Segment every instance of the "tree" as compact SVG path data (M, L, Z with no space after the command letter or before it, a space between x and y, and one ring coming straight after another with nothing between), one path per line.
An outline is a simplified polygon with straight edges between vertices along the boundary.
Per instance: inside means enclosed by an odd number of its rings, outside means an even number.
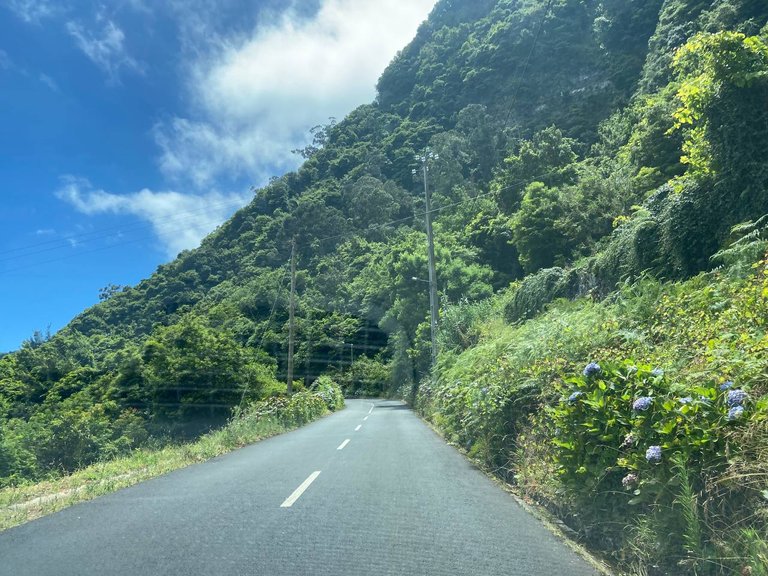
M345 197L349 212L356 227L363 230L368 228L386 223L393 219L400 210L400 202L406 195L391 181L386 184L380 180L371 176L362 176L350 186L345 193Z
M565 257L569 251L569 243L567 238L558 228L558 221L563 214L558 189L546 187L542 182L535 182L526 187L519 211L513 216L512 223L513 240L520 254L520 261L526 272L530 273L542 268L549 267Z
M499 206L508 214L516 211L523 196L522 191L533 182L540 182L547 186L559 186L572 183L576 180L577 172L575 163L577 156L574 150L577 144L575 140L564 136L561 130L553 125L535 134L531 140L526 140L521 143L517 152L510 155L504 160L504 167L493 181L491 187L495 192Z
M202 318L188 313L172 326L158 328L144 345L143 356L145 367L145 376L151 392L152 417L158 423L190 425L182 431L193 432L221 423L238 403L246 390L252 395L258 396L259 387L264 386L265 370L256 362L254 351L239 346L229 332L214 329Z
M312 136L312 143L300 149L294 149L291 152L300 156L305 159L309 159L319 152L328 142L331 135L331 132L336 124L336 118L330 116L328 124L315 126L310 129L310 133Z
M100 302L108 299L114 295L124 290L127 287L120 285L113 284L109 284L99 289L99 295L98 295Z
M765 159L765 150L768 145L768 108L765 103L768 98L768 44L760 37L731 32L721 32L714 34L700 34L695 36L678 51L674 60L674 67L681 83L677 93L680 105L674 115L677 128L686 127L682 161L689 166L692 174L705 176L715 174L728 177L732 184L751 189L753 193L763 190L768 166Z

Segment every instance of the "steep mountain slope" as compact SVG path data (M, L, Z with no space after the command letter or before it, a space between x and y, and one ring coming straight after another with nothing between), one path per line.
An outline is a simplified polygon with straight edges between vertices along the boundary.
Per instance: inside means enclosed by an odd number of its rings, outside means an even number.
M135 287L123 289L77 317L49 341L34 337L17 352L0 359L0 478L14 482L72 468L128 449L151 437L194 433L224 421L232 405L281 391L287 345L287 262L295 239L299 262L296 377L309 385L319 373L332 373L352 391L376 393L414 385L429 369L428 295L422 282L426 267L422 184L413 180L414 155L429 146L440 156L429 169L435 221L439 292L444 309L453 302L482 300L517 279L523 283L511 293L506 313L512 321L531 316L555 297L609 293L619 280L648 270L665 277L686 277L706 268L733 224L768 211L765 192L766 92L764 45L758 36L768 20L768 7L758 0L485 0L473 2L441 0L410 45L397 56L379 80L377 100L316 131L301 168L256 191L253 201L208 237L198 249L186 252ZM745 33L741 36L694 36L722 30ZM673 54L692 38L698 38L678 61ZM687 97L696 86L710 99Z

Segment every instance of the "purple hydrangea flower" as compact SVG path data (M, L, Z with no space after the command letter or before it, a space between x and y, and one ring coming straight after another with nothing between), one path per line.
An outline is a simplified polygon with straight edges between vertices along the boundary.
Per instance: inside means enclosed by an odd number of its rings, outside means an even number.
M637 483L639 479L636 473L628 473L622 480L622 484L625 489L629 489Z
M733 387L734 383L731 381L727 381L720 385L719 389L720 391L724 391L728 390Z
M651 406L652 402L652 397L640 397L634 401L632 406L633 410L638 411L645 411Z
M649 447L646 452L646 460L649 462L657 463L661 461L662 455L662 451L660 446L655 445Z
M659 368L655 368L651 371L651 375L655 377L659 377L664 375L664 373L663 369Z
M578 398L584 394L584 392L580 391L576 391L571 394L568 399L568 403L572 403L576 401Z
M733 421L741 418L744 412L744 407L739 405L740 406L735 406L729 409L727 417L729 421Z
M741 390L732 390L727 393L726 402L729 407L741 406L748 397L748 395L745 391Z
M585 377L589 377L593 375L597 374L601 372L601 368L599 364L595 362L591 362L583 369L583 374Z

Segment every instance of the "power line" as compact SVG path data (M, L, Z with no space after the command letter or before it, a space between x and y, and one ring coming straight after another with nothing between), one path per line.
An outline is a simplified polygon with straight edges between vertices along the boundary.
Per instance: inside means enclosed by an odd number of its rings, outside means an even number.
M2 272L9 273L32 268L40 264L57 262L63 260L77 257L81 255L97 252L141 241L145 238L139 238L116 243L106 246L80 252L76 254L68 255L5 270ZM513 187L514 184L507 187L476 195L467 199L430 210L430 214L452 207L479 199ZM368 230L376 230L393 226L420 218L422 214L405 217L369 227ZM360 230L354 230L330 236L312 239L312 242L322 242L358 234ZM18 258L25 257L53 250L66 248L70 245L62 245L57 247L19 255ZM133 230L152 227L154 224L147 224L128 229ZM15 250L22 250L26 248L19 248L0 251L0 254L11 252ZM87 233L80 236L67 238L74 240L85 238ZM0 258L0 262L13 260L18 257L10 257L8 258ZM100 232L107 232L110 228L100 229ZM47 243L40 243L29 247L41 246ZM108 237L112 234L106 234L101 237ZM115 228L116 232L120 230L119 226ZM101 239L97 237L89 240ZM49 242L60 242L57 240ZM520 183L528 182L525 180Z
M209 203L202 207L191 210L182 211L170 216L156 219L151 222L130 226L119 226L107 227L96 230L54 239L18 247L0 250L0 262L11 261L53 251L71 248L73 243L83 243L112 237L116 234L153 228L161 224L176 223L181 224L194 220L191 216L209 211L213 209L234 205L231 201ZM130 240L125 242L115 242L112 246L118 246L134 241Z
M553 3L553 0L549 0L540 20L531 48L527 56L521 73L518 77L518 81L515 86L510 103L507 109L507 114L503 125L504 129L507 125L512 111L512 106L516 103L521 83L521 79L526 73L531 59L541 34L545 20L549 13Z
M144 238L136 238L131 240L127 240L122 242L83 251L50 259L27 264L3 270L1 274L9 274L30 269L35 268L42 264L55 263L61 261L80 257L80 256L112 249L121 246L138 243L144 240Z
M552 171L542 174L535 178L526 178L515 181L501 188L494 189L487 192L477 194L472 197L434 208L428 212L432 214L451 208L472 202L476 202L481 198L490 196L516 188L547 177L558 174L557 169ZM378 230L421 218L424 213L420 213L383 223L370 226L365 230L352 230L345 232L320 238L311 239L311 242L320 242L358 235L362 232Z

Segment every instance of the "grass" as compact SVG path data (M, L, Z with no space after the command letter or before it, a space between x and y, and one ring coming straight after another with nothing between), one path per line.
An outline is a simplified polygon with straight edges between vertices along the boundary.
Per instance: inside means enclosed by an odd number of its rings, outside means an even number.
M139 449L124 457L92 465L65 477L33 484L7 488L0 490L0 531L4 530L61 510L74 504L92 499L193 464L207 460L260 440L291 430L314 419L310 418L300 423L293 421L289 422L275 414L246 413L234 419L224 427L209 433L192 443L155 449ZM316 417L328 414L328 410Z
M716 575L745 574L768 576L768 337L768 262L768 257L743 268L751 272L735 274L729 267L680 282L664 282L646 277L624 284L606 300L555 301L534 318L509 325L497 314L473 314L456 307L452 323L443 329L462 332L458 336L444 335L443 339L461 344L441 351L436 382L423 382L415 406L448 440L459 445L528 500L540 503L578 532L582 539L627 573L642 576L666 574ZM723 470L706 465L694 457L680 462L664 489L672 502L626 503L621 493L609 488L591 495L564 487L553 440L560 438L547 411L561 402L563 380L579 374L587 362L596 360L607 363L628 361L663 368L671 393L687 394L698 386L712 386L730 379L750 394L749 419L723 429L725 448ZM471 332L476 339L466 344L457 337Z

